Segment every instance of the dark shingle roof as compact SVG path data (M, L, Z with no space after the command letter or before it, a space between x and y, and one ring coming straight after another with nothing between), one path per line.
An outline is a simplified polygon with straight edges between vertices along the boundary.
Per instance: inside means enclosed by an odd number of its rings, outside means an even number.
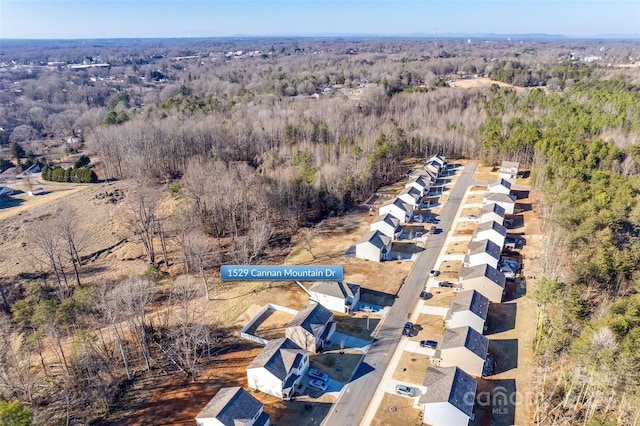
M372 224L380 222L382 222L386 223L395 228L399 226L400 221L395 217L388 213L386 214L377 216L372 222Z
M489 305L489 299L484 296L480 293L474 290L469 290L457 293L448 311L445 319L450 320L453 314L459 312L470 311L482 319L486 319Z
M311 334L318 335L323 327L332 320L333 314L326 308L319 304L312 304L299 311L286 327L286 328L295 327L300 327L302 328Z
M505 227L497 222L493 221L487 221L489 222L480 223L477 228L476 231L476 235L481 232L484 231L489 230L493 230L503 237L506 237L507 232Z
M508 181L502 178L498 178L498 179L491 181L487 184L489 189L493 187L499 186L503 186L506 188L510 190L511 188L511 183Z
M260 353L254 359L246 369L260 368L264 368L283 381L291 370L299 366L307 352L291 340L287 338L280 338L269 341Z
M495 268L490 265L485 264L469 267L462 267L459 276L461 281L463 281L481 277L485 277L501 287L504 288L506 280L504 274L499 271Z
M381 249L386 246L392 241L391 237L385 235L378 230L374 230L366 233L360 239L357 244L365 243L369 242L376 247Z
M196 419L215 418L226 426L236 426L235 420L240 420L243 424L248 421L261 409L263 404L242 388L240 387L221 388L216 395L212 398L196 417Z
M457 367L444 367L440 368L428 367L422 384L427 388L425 393L420 397L420 404L448 402L470 417L471 416L474 404L477 381L464 371Z
M405 211L408 212L412 211L412 207L408 204L403 201L400 198L396 197L392 199L387 201L380 206L383 207L390 205L395 205Z
M499 205L495 203L488 203L490 204L485 204L482 208L480 213L482 215L490 213L495 213L499 216L504 218L506 213L504 208Z
M489 342L487 338L471 327L467 326L459 327L446 329L437 347L439 351L460 347L464 347L476 355L484 360L487 354Z
M356 284L353 284L340 281L319 281L312 285L309 291L323 294L331 296L338 298L345 299L348 297L354 297L360 290L360 286Z
M497 260L499 260L501 252L501 247L492 241L487 239L483 239L485 240L473 241L470 242L468 248L468 255L474 255L482 253L486 253Z

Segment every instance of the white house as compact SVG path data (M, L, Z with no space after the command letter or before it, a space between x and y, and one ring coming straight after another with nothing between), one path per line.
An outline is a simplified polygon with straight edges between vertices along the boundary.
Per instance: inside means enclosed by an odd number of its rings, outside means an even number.
M310 301L317 303L332 311L342 313L349 313L353 311L358 303L360 298L360 285L338 281L318 281L312 285L308 292Z
M501 165L500 172L499 171L500 178L507 179L516 179L519 171L519 162L503 161Z
M422 201L422 196L421 192L417 189L412 187L406 187L398 194L398 198L407 204L414 207L420 205Z
M501 247L490 240L486 239L481 241L473 240L469 243L467 255L465 256L464 263L465 265L470 267L485 264L489 264L496 269L500 259L501 251Z
M444 331L442 339L438 343L437 348L431 361L435 365L445 367L459 367L471 376L481 377L488 349L489 342L487 338L469 326L464 327L448 328Z
M413 175L405 185L405 188L414 188L419 191L421 196L424 196L425 192L428 192L430 185L430 179L424 176L418 175Z
M505 179L499 178L499 179L488 182L488 192L496 193L500 193L509 195L511 192L511 183Z
M472 240L481 240L488 239L492 241L498 245L501 250L504 246L507 231L505 227L494 221L490 222L480 223L476 229L472 238Z
M367 232L356 244L355 249L355 257L358 258L367 260L380 261L385 259L391 250L392 238L383 234L380 231L376 230Z
M312 304L299 311L285 328L285 336L302 348L310 352L316 352L322 349L328 342L335 330L336 324L333 320L333 314L326 308L319 304Z
M378 231L387 236L393 239L397 239L401 235L402 230L399 219L388 213L387 214L378 216L374 219L370 225L370 231Z
M441 170L442 169L446 166L446 164L445 157L439 154L437 154L427 159L427 163L432 162L437 163Z
M459 426L467 426L472 414L474 405L477 381L458 367L444 367L438 368L428 367L422 384L426 387L426 391L420 398L420 402L423 406L423 423L434 425Z
M505 210L505 214L514 214L515 207L516 201L516 197L512 195L500 193L485 192L483 196L483 204L495 203L501 206Z
M270 426L270 416L263 411L263 404L241 387L229 387L220 389L195 418L197 426Z
M480 293L474 290L468 290L457 293L447 312L445 319L445 323L448 328L453 328L467 326L471 327L480 333L483 333L489 305L489 299L484 296Z
M413 206L407 203L396 197L384 203L380 206L379 211L379 215L390 214L395 217L401 222L410 222L413 216Z
M436 178L440 175L441 171L441 167L439 163L430 161L428 162L427 162L423 168L432 176L436 175L435 176Z
M460 284L464 290L475 290L477 291L494 303L501 303L506 281L505 275L495 268L487 264L483 264L471 267L462 267L459 276Z
M505 213L505 209L496 203L484 204L480 213L480 218L479 222L481 223L494 221L500 224L500 225L504 225Z
M430 185L431 185L435 184L437 177L438 177L437 172L430 171L425 169L426 168L421 168L414 170L411 175L410 178L421 177Z
M296 387L309 366L309 356L307 351L288 338L278 338L270 341L246 368L249 388L256 390L284 399L290 399L295 393Z

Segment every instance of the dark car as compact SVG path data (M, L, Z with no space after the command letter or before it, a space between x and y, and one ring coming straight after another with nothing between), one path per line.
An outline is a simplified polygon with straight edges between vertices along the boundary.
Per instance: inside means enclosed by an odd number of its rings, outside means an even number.
M410 336L412 331L413 331L414 324L410 322L406 322L402 333L403 336Z
M430 276L434 277L440 275L440 271L438 270L430 270L429 275Z
M420 346L422 347L426 347L434 349L436 349L437 345L438 342L433 340L421 340L420 342Z
M431 226L429 232L431 234L435 234L437 230L436 226Z
M419 298L425 300L428 298L428 294L430 294L426 291L421 291Z
M438 283L439 288L440 287L448 288L452 288L454 287L454 283L447 281L442 281Z

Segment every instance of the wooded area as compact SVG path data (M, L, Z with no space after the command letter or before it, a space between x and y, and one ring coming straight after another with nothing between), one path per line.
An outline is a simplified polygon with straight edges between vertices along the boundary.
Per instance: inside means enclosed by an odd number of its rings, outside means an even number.
M0 54L0 63L15 65L0 67L0 170L39 163L44 167L42 178L62 182L125 181L131 185L122 202L122 216L102 225L139 246L148 266L146 273L113 279L102 279L77 220L84 211L67 211L45 218L24 237L32 253L34 267L0 281L5 312L0 315L0 327L7 338L0 343L0 397L11 402L0 402L0 412L37 424L106 422L111 410L126 403L127 388L146 374L161 376L173 368L197 381L200 366L228 344L234 330L229 323L216 323L196 301L210 301L217 285L217 269L221 264L278 261L300 228L302 233L326 216L341 214L359 205L380 186L400 180L408 169L405 160L440 153L448 157L479 159L492 166L509 159L530 167L535 189L544 193L543 202L533 207L543 219L547 249L542 255L545 273L534 295L541 306L537 342L539 372L533 397L537 424L636 424L640 415L640 304L637 266L640 259L640 149L640 76L628 58L640 58L640 45L631 42L539 41L520 42L405 39L336 40L299 39L118 41L87 45L69 41L55 48L45 42L8 41ZM487 75L497 81L489 87L458 89L451 81ZM606 62L583 62L579 58L597 53L606 57ZM71 70L66 65L106 63L110 66ZM523 87L500 87L498 81Z

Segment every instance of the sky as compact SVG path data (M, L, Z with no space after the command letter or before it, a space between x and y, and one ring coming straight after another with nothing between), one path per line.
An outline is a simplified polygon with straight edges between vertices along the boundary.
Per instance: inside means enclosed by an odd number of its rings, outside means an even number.
M567 1L545 0L530 1L512 0L382 0L378 1L362 0L331 1L327 0L243 0L227 1L205 0L0 0L0 39L11 38L46 39L169 37L218 37L242 35L262 36L297 35L376 35L385 36L423 34L428 35L453 33L476 34L490 33L501 34L522 34L535 33L558 34L574 37L613 35L640 37L640 0L575 0Z

